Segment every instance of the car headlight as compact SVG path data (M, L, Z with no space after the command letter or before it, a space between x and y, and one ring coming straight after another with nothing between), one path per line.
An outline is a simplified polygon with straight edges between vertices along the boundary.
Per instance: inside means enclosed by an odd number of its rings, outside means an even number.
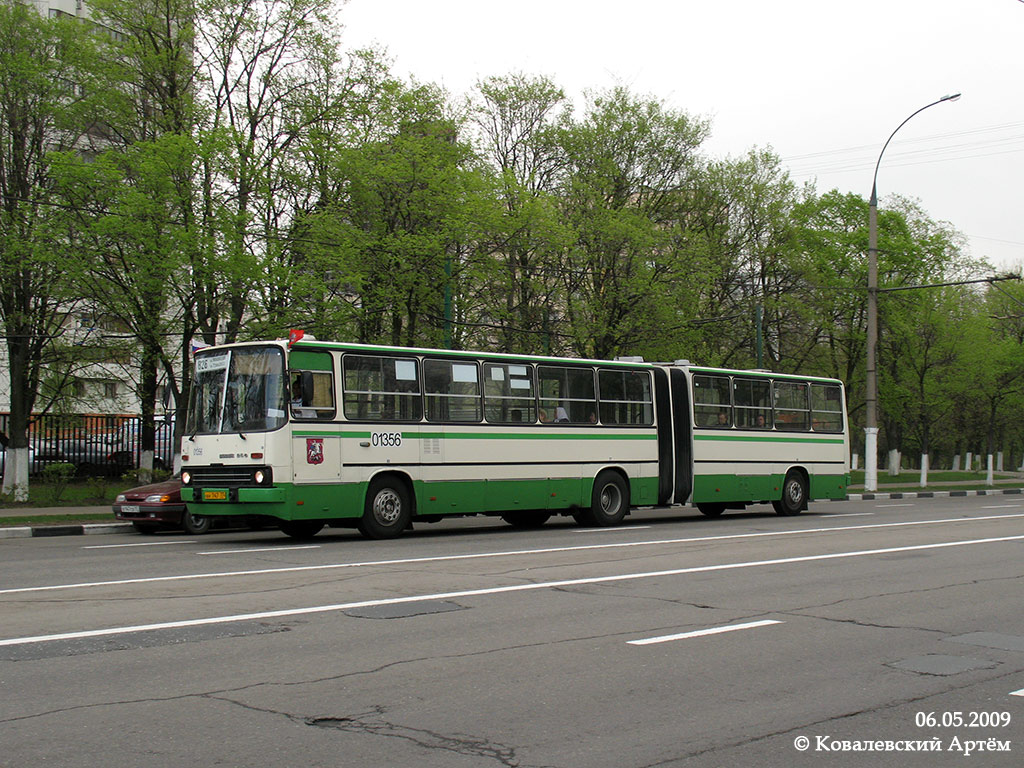
M118 494L115 500L115 503L122 503L126 501L126 498L124 494Z
M169 496L165 494L154 494L146 497L145 502L148 503L159 503L166 502L170 500Z
M189 471L186 470L181 472L181 480L184 485L189 485L191 482L191 475Z

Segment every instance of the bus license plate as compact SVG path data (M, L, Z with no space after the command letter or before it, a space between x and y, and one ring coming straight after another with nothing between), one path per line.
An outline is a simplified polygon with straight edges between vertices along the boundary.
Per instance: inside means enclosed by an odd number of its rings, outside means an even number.
M203 492L203 497L204 501L208 501L227 500L227 492L222 490L216 491L208 490Z

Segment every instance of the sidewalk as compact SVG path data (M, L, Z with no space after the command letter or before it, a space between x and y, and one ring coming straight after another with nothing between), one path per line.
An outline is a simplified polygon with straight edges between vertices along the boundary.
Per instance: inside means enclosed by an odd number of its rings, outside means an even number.
M129 523L122 523L115 520L111 505L97 506L69 507L24 507L0 508L0 539L33 537L119 533L133 532L135 528ZM48 524L41 522L28 525L9 526L4 524L6 519L20 517L42 517L85 514L103 518L109 518L109 523L60 523Z

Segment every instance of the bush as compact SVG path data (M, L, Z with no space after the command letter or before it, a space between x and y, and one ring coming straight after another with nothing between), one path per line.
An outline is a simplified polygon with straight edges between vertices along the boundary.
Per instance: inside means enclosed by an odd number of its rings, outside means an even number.
M152 483L161 482L170 478L173 474L168 470L154 468L151 473L143 469L133 469L123 473L121 477L122 482L127 486L137 486L146 485Z
M99 503L110 503L112 491L110 489L109 479L104 477L89 477L85 482L85 499Z
M67 488L69 481L75 476L75 465L68 463L54 463L43 468L41 475L44 481L50 486L51 500L54 505L59 504L63 495Z

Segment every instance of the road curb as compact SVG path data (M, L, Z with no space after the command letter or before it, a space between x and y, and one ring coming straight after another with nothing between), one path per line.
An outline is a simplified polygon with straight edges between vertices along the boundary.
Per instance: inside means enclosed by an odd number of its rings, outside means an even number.
M120 523L104 524L89 523L87 524L65 524L7 527L0 527L0 539L14 538L47 537L74 535L90 535L114 533L129 533L135 531L131 523Z
M1024 489L1018 488L1008 489L958 490L940 491L877 493L848 494L845 500L854 501L881 500L893 500L923 498L939 498L977 496L1018 495L1024 493Z

